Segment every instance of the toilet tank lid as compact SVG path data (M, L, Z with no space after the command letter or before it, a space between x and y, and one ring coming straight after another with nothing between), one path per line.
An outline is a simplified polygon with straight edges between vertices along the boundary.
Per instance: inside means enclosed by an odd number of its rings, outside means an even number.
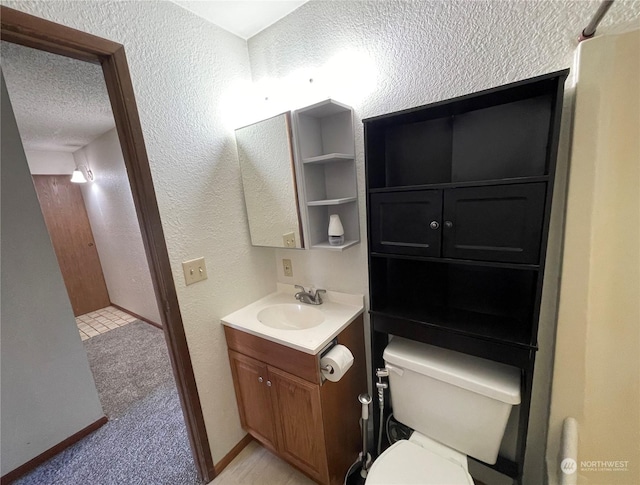
M512 405L520 404L520 370L514 367L442 348L398 337L394 337L384 351L383 358L387 363L400 368L410 370L456 386Z

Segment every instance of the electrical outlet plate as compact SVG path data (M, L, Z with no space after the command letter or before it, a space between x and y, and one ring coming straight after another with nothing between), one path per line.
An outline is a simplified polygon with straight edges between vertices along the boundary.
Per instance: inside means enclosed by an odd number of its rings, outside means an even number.
M293 277L293 273L292 264L290 259L284 259L282 260L283 264L284 276L289 277Z
M187 261L185 261L182 263L185 280L186 285L190 285L197 282L207 279L207 274L204 257L202 257Z
M289 232L291 233L283 234L283 244L285 248L296 248L296 246L295 233L293 232Z

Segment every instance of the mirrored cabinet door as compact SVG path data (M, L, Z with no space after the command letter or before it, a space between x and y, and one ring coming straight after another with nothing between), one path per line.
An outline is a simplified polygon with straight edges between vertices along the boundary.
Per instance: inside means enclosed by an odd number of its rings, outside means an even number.
M302 228L298 199L298 192L292 143L290 112L282 114L236 130L236 140L243 184L246 207L252 245L287 248L304 248Z

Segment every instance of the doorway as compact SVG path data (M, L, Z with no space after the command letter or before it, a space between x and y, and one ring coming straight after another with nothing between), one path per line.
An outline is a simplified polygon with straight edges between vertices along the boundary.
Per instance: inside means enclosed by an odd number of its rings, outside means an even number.
M145 250L161 315L162 323L194 458L201 480L211 481L215 474L199 398L174 284L141 128L123 45L1 6L0 15L2 27L2 40L101 65L103 71L121 145Z

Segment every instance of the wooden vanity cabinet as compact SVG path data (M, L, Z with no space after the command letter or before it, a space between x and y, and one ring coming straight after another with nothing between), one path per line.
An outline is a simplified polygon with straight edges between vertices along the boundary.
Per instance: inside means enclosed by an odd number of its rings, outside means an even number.
M270 390L267 385L269 378L267 365L257 360L230 350L229 354L236 394L242 398L242 406L238 406L243 427L268 448L275 451L277 447L277 441L276 429L273 417L273 409Z
M226 326L225 330L233 379L241 422L244 429L267 448L320 484L341 485L349 466L357 459L361 444L359 423L360 407L357 396L367 390L363 333L363 317L359 317L337 336L338 342L348 347L354 355L354 364L339 382L322 382L319 370L319 355L311 355Z

